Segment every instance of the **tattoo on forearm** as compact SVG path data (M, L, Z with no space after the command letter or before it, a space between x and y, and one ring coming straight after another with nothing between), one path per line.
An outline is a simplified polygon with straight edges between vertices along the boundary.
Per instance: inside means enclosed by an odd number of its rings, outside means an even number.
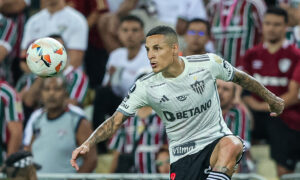
M240 85L247 90L248 90L255 93L265 100L267 102L269 102L276 96L251 76L241 71L237 70L236 69L235 74L233 79L233 83L234 82Z
M127 118L128 117L123 116L122 120L120 120L116 119L116 115L115 114L109 118L101 125L96 129L88 139L89 144L92 145L93 145L100 142L105 140L111 137L116 131L123 123Z

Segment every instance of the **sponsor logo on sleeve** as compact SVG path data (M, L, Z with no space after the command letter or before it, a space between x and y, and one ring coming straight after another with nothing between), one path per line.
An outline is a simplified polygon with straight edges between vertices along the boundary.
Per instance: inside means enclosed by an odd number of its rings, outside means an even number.
M126 109L130 108L129 107L129 105L124 103L123 101L121 104L121 108L122 107Z
M223 60L220 56L214 55L214 57L215 61L219 64L222 64Z
M136 84L134 84L129 90L130 93L133 93L134 92L136 88Z

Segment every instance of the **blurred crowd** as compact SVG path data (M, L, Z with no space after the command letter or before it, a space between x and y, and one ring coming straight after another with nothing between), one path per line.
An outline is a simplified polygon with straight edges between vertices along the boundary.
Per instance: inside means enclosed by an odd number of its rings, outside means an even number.
M250 173L256 170L250 151L251 145L262 144L270 144L271 156L275 161L278 176L294 172L296 165L300 160L300 145L297 141L300 137L300 50L300 0L140 0L0 0L0 164L2 171L13 177L24 172L18 170L27 167L30 174L34 177L35 171L47 173L76 173L69 163L72 150L85 141L94 130L112 114L126 96L132 84L139 78L151 72L151 68L144 45L145 35L150 29L158 25L166 25L175 29L179 36L180 56L208 53L216 53L238 68L250 74L268 89L285 100L285 109L281 117L271 118L268 112L268 105L255 95L232 83L217 81L218 90L224 119L231 131L246 141L246 152L236 172ZM110 169L110 173L169 173L170 168L168 146L168 141L162 120L150 107L142 107L134 117L129 118L110 140L99 144L80 160L80 168L78 173L92 173L100 162L96 162L98 155L109 153L113 155ZM68 55L68 65L60 76L45 79L38 77L30 71L26 63L26 51L32 42L41 37L51 37L64 44ZM16 168L9 171L9 167Z

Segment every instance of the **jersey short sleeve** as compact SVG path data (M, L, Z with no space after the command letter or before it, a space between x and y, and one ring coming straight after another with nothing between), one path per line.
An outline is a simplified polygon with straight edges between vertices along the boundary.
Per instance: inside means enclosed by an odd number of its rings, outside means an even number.
M234 74L234 68L230 63L223 59L219 56L215 54L209 53L208 55L210 59L210 62L209 69L214 78L219 79L226 81L232 81Z
M122 102L119 106L117 110L127 116L134 116L137 110L138 109L146 105L147 103L146 89L144 85L141 81L142 80L137 80L136 82L130 89L127 96L124 98Z

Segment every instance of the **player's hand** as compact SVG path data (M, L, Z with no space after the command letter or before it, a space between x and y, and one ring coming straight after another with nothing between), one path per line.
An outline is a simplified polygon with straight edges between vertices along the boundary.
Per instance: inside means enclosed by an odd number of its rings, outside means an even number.
M270 116L275 117L281 114L284 109L284 100L278 97L277 96L273 102L269 104L269 108L271 113L270 112Z
M87 145L83 144L81 146L77 148L72 152L72 156L70 162L73 168L74 167L78 172L79 168L79 167L77 163L76 164L76 159L80 156L85 154L89 152L90 148Z

